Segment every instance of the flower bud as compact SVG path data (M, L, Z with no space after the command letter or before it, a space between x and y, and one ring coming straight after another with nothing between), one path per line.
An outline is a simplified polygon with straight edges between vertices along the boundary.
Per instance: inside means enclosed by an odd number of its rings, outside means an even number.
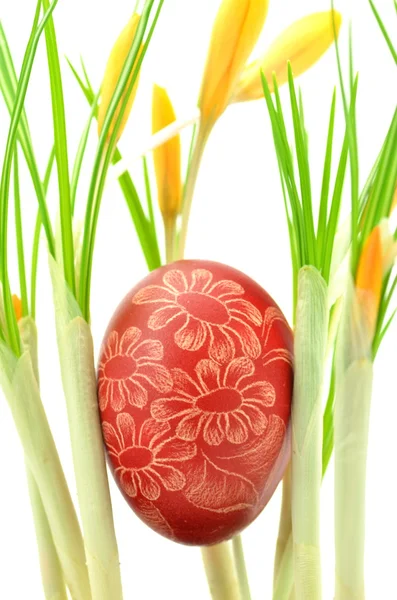
M255 45L263 27L267 13L269 0L223 0L214 24L202 84L199 102L199 106L202 116L202 127L211 128L230 102L231 97L241 72Z
M339 32L342 20L341 14L334 10L334 19L331 11L326 11L309 15L297 21L285 30L273 43L264 55L247 66L241 74L233 96L233 102L239 102L263 98L263 88L261 78L261 70L268 81L270 90L273 91L273 74L275 74L279 87L288 81L288 62L290 62L294 76L297 77L314 65L334 42L334 22L337 36Z
M383 259L382 236L381 227L377 226L373 230L364 245L359 261L356 277L356 288L358 301L367 325L371 338L375 331L381 297L383 277Z
M122 71L133 43L139 23L140 15L134 13L130 20L119 36L110 54L107 64L101 88L101 101L98 112L98 133L101 134L107 111L110 104ZM120 138L130 114L137 90L139 75L138 76L129 97L128 101L118 133L117 140ZM108 139L111 136L122 106L126 96L131 79L130 78L126 86L126 90L123 94L114 115L108 134Z
M153 150L153 154L158 194L158 201L160 209L164 219L170 219L174 220L179 213L181 208L182 195L181 172L181 146L179 133L160 146ZM154 134L171 124L177 119L170 99L165 89L155 85L153 89L152 114L152 130Z
M21 299L16 295L12 295L12 301L15 314L17 322L21 320L23 315L22 304Z

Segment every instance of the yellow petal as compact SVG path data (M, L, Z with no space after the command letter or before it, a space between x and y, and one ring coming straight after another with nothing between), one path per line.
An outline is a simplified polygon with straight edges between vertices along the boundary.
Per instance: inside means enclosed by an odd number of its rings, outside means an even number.
M260 74L262 70L267 79L271 91L273 91L273 85L272 78L275 73L279 87L288 81L288 62L290 62L295 77L305 72L318 61L334 41L334 33L332 11L326 11L309 15L295 22L278 37L263 56L246 67L242 73L234 93L233 101L238 102L263 98L263 89ZM341 14L334 10L334 18L337 35L339 32L342 20Z
M101 102L98 113L98 133L100 134L102 130L106 114L122 71L135 37L140 17L138 14L134 13L130 20L119 36L110 54L107 64L101 88ZM125 112L122 120L117 139L119 139L123 131L129 116L136 95L139 77L139 75L136 80L132 91L129 97ZM122 105L125 98L125 93L121 98L112 121L109 131L108 138L110 138ZM128 90L128 83L126 87Z
M22 303L20 298L16 295L12 295L12 302L17 322L18 321L22 318Z
M159 206L163 216L166 219L174 219L179 214L181 207L182 194L181 175L181 150L180 135L175 136L153 151L154 162L157 185ZM154 134L174 122L176 118L173 106L166 90L156 85L153 89L152 116L152 130Z
M268 8L269 0L223 0L214 24L202 84L199 102L199 107L202 114L202 126L210 128L224 111L228 104L241 72L256 43L264 24Z
M367 323L369 331L373 334L374 333L377 320L381 296L383 277L383 258L382 235L381 229L378 225L373 230L364 245L362 253L359 261L356 278L356 287L358 300Z

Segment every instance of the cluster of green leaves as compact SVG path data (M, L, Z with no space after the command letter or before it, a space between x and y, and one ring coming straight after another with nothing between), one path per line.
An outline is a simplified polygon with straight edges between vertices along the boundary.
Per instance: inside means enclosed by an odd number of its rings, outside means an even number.
M44 228L49 253L63 266L65 281L79 302L83 316L89 321L90 289L95 239L100 207L109 165L122 159L119 150L115 147L117 136L130 93L136 80L157 23L164 0L159 0L153 17L154 0L146 0L134 41L114 92L99 139L91 178L84 225L79 284L77 289L73 235L73 222L78 186L92 123L97 114L97 102L99 93L95 95L84 68L85 82L77 78L91 106L90 114L83 131L70 176L66 118L60 61L52 14L59 0L38 0L31 34L20 73L18 78L4 28L0 23L0 89L11 118L9 133L3 163L0 192L0 279L3 289L5 322L0 329L0 335L18 356L21 350L8 273L8 235L10 187L12 170L14 175L13 181L20 292L24 316L36 316L36 284L41 228ZM45 33L51 91L54 138L54 147L51 151L44 177L40 177L24 104L37 48L43 32ZM131 177L127 171L120 177L120 184L139 238L149 269L157 268L161 263L153 212L147 165L144 161L145 190L148 201L148 217L146 215ZM29 298L25 256L19 176L19 147L22 152L30 173L38 204L38 208L32 252ZM57 167L61 232L61 251L58 257L46 196L54 163ZM118 106L120 110L114 128L109 129Z
M290 64L289 67L289 88L290 104L294 130L294 139L292 144L288 137L285 117L276 78L273 78L274 96L273 100L266 78L262 75L263 87L271 123L280 172L289 232L294 278L294 293L296 298L298 271L305 265L312 265L318 269L327 283L329 282L333 249L339 218L348 157L348 148L347 133L340 152L337 173L333 186L331 204L330 200L332 163L334 147L334 133L336 102L336 92L332 98L322 182L320 205L317 227L314 220L311 175L309 156L308 135L305 128L304 111L302 95L297 93ZM298 167L296 172L296 162Z

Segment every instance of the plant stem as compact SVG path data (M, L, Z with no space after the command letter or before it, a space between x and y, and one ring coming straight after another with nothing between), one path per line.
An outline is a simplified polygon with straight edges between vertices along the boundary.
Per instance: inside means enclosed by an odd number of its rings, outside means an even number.
M172 263L174 259L175 247L176 223L176 219L173 217L168 218L164 217L165 244L166 248L166 264Z
M335 600L365 600L364 566L365 540L365 509L366 469L373 372L371 337L366 329L365 322L361 307L356 299L352 281L345 299L345 308L337 341L336 358L336 383L334 428L335 450Z
M212 600L241 600L240 588L236 571L229 543L225 542L220 544L206 547L202 547L201 551Z
M280 561L279 565L278 574L274 583L273 600L290 600L293 590L293 546L292 531L285 547L285 551Z
M46 600L67 600L67 595L62 570L50 527L39 489L27 463L26 464L26 471L30 501L35 529L40 565L43 589ZM39 385L38 351L37 344L37 332L32 319L22 319L19 323L23 347L29 352L37 384Z
M297 600L321 600L320 517L320 492L322 477L322 406L321 397L328 328L327 287L319 272L314 267L303 267L299 273L297 313L295 335L295 371L292 416L292 521L293 529L295 592Z
M181 228L179 236L177 255L178 260L184 256L187 237L188 227L192 204L196 184L201 162L210 131L203 131L200 126L197 134L185 185L183 202Z
M122 589L118 550L114 526L111 502L97 398L96 377L92 335L89 325L82 317L77 302L69 290L58 265L50 257L50 264L56 311L56 323L62 379L67 408L74 467L84 538L92 596L92 600L122 600Z
M67 595L62 570L56 550L46 513L37 484L30 470L28 465L26 465L26 473L27 477L29 494L34 523L36 536L44 595L46 600L67 600Z
M29 468L38 486L66 582L74 600L91 600L83 541L79 525L66 481L41 400L36 378L32 364L30 352L24 351L19 359L9 349L0 344L0 358L2 367L0 374L5 396L8 401ZM35 330L34 322L29 318L24 323L25 331L28 326Z
M240 591L242 600L251 600L251 596L248 576L244 554L242 539L241 535L236 535L232 540L233 554L237 572L237 576L240 587Z
M276 550L274 568L274 576L273 580L274 588L275 590L276 583L280 569L280 566L289 540L292 533L291 497L292 486L291 477L291 465L289 465L285 473L283 481L282 503L278 536Z

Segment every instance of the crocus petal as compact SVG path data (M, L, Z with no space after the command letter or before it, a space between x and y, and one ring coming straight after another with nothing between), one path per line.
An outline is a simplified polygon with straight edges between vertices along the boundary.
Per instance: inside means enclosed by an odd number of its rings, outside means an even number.
M117 427L123 442L123 448L129 447L135 445L135 424L134 420L130 414L126 413L119 413L116 418Z
M120 344L120 353L128 355L132 352L133 347L138 341L142 335L142 331L135 327L129 327L124 333L121 339Z
M182 194L181 171L181 143L179 134L175 136L154 150L153 154L157 187L159 208L162 214L165 219L175 219L179 213L181 208ZM153 89L152 112L152 129L154 134L176 121L176 116L170 99L165 89L155 85Z
M139 486L142 494L147 500L153 501L158 499L160 495L161 490L159 485L153 478L149 473L148 470L141 470L135 474L139 482Z
M176 298L175 293L164 287L156 285L151 285L143 288L136 293L132 299L133 304L160 303L171 303L175 304Z
M232 389L238 388L241 381L245 377L253 375L255 371L255 367L253 361L245 357L240 357L233 360L227 367L225 373L224 382L224 386L227 387L234 388Z
M267 417L263 413L258 407L252 405L244 404L239 412L242 412L249 421L252 431L257 435L263 434L267 427L268 421Z
M233 101L238 102L263 98L263 88L261 78L261 70L268 81L270 90L273 91L273 74L275 74L279 87L288 81L288 62L290 62L294 76L299 76L315 64L328 49L334 41L334 31L332 11L326 11L309 15L295 22L278 37L263 56L247 66L241 74L239 81L234 92ZM334 18L336 31L338 35L342 20L341 15L334 10Z
M251 303L243 299L235 299L231 300L226 300L225 303L229 311L233 314L237 314L237 316L242 316L251 321L254 325L258 326L262 325L262 316L259 310Z
M221 444L225 437L224 432L219 428L217 420L216 415L212 415L208 417L208 418L203 431L203 436L206 443L210 445L217 446Z
M268 8L268 0L223 0L214 23L199 99L199 107L201 111L202 126L206 129L210 129L228 105L232 93L240 74L254 47L264 24Z
M154 363L146 362L148 363L138 363L138 366L136 374L137 377L142 377L148 382L155 388L162 393L166 393L170 391L172 387L172 379L170 374L168 370L162 365Z
M356 281L357 298L371 336L374 334L377 318L381 295L383 276L383 253L381 231L380 227L376 226L373 230L364 245L360 258L357 270Z
M207 337L207 332L206 328L202 322L196 319L190 317L182 328L175 333L174 339L176 344L182 349L188 351L197 351L202 347Z
M195 269L192 273L192 283L190 287L190 291L200 292L204 292L210 284L212 280L213 276L211 272L206 269Z
M101 133L108 108L110 104L119 79L130 50L133 44L139 22L140 16L134 13L130 20L119 36L110 54L106 67L101 89L101 101L98 111L98 132ZM119 140L127 121L136 95L139 77L137 77L132 90L129 96L127 105L122 120L117 136ZM111 136L122 105L126 97L126 91L121 98L109 130L108 139ZM128 89L130 80L125 88Z
M159 421L167 421L175 417L191 412L192 408L192 402L176 397L174 398L161 398L153 401L151 405L151 414L153 418Z
M211 360L207 359L203 359L197 364L195 369L199 380L202 385L204 390L207 392L217 389L221 387L220 380L220 368L218 364Z
M148 323L149 328L155 331L164 328L176 318L184 313L179 306L175 305L168 305L156 310L152 314L149 318Z
M226 426L226 437L228 441L234 444L239 444L243 443L247 440L248 436L248 431L246 426L240 418L236 415L231 413L232 414L227 415Z
M16 294L12 295L12 302L15 315L17 322L20 321L23 315L22 301L21 300Z
M254 401L259 403L266 407L270 407L274 405L276 400L276 394L275 390L273 386L270 382L264 381L260 381L262 382L257 382L244 388L241 392L243 396L246 401Z

